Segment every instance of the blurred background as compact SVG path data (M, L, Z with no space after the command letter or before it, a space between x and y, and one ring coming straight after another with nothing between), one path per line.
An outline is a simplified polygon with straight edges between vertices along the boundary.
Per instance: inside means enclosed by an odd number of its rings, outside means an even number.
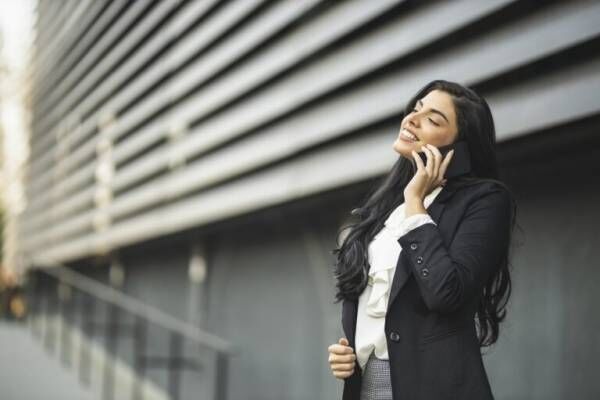
M392 148L407 99L431 79L448 79L472 87L488 100L495 118L501 176L518 197L518 226L512 260L513 292L498 343L483 353L495 397L501 400L599 399L598 360L600 356L599 267L600 139L600 1L233 0L229 1L125 0L0 0L0 106L2 217L3 230L0 284L0 399L340 399L342 385L329 372L326 347L341 338L341 305L334 303L333 255L342 227L373 185L386 173L398 156Z

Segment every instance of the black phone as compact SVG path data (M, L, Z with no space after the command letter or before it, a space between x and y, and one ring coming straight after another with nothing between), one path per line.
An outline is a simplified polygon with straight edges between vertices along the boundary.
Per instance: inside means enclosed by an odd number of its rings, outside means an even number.
M448 145L437 148L439 149L443 159L450 150L454 149L454 153L443 178L451 178L469 173L471 170L471 159L467 141L460 140ZM427 162L427 155L421 151L418 153L422 160L425 166Z

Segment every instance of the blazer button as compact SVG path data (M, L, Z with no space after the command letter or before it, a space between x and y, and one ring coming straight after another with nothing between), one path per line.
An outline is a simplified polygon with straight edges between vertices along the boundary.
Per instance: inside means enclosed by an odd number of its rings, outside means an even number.
M416 243L412 243L411 242L410 247L412 250L416 250L418 246L417 245Z
M421 274L423 277L427 277L429 274L429 270L426 268L422 268L421 270Z
M391 340L395 342L399 342L400 340L400 336L397 332L393 331L389 334L390 341Z
M422 256L418 256L416 260L418 264L421 264L423 262L423 258Z

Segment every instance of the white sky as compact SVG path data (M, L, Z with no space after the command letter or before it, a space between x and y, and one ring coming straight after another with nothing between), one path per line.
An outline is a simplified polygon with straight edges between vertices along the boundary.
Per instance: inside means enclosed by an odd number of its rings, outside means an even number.
M23 167L28 153L27 144L27 136L29 127L28 112L25 100L29 84L28 79L29 57L33 36L34 8L35 4L34 0L0 0L0 129L2 144L1 182L4 201L9 213L20 213L24 206L23 192L21 183Z
M30 114L26 99L31 84L29 81L31 46L33 39L34 6L36 0L0 0L0 167L0 198L4 216L4 227L2 244L3 248L2 267L9 271L22 271L19 260L19 245L18 236L20 215L26 207L23 183L24 174L28 152L28 138Z
M27 61L27 56L30 44L33 37L33 12L35 4L34 0L0 0L0 30L3 42L2 47L4 61L10 68L25 68Z

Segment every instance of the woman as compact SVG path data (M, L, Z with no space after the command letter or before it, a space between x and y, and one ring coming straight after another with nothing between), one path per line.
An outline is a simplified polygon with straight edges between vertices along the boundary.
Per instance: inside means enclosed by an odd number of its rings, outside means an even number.
M508 257L511 234L515 222L516 208L511 192L499 181L495 150L495 129L491 112L485 100L470 89L453 82L435 80L426 85L408 102L393 149L401 155L389 173L361 207L351 213L359 217L340 247L333 251L336 255L337 301L343 301L342 324L346 337L328 347L330 365L334 376L344 380L343 400L494 399L482 361L480 348L496 343L511 290ZM471 171L446 179L445 173L453 159L452 151L443 158L437 147L455 144L459 139L468 142ZM417 152L425 153L426 163L421 159Z

